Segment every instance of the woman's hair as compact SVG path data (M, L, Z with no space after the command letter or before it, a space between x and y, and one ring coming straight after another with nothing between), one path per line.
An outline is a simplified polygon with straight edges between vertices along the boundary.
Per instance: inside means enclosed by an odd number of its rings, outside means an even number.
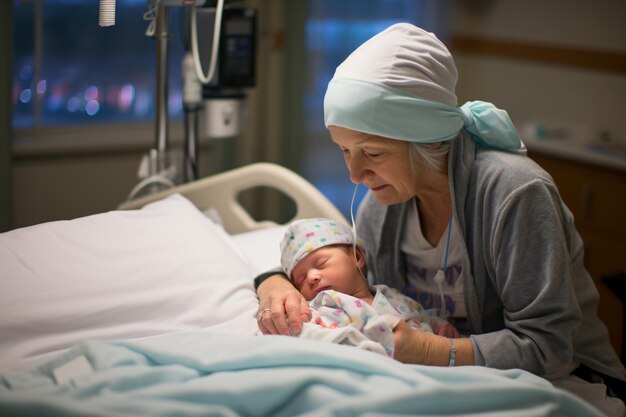
M409 156L409 160L412 166L416 166L418 164L423 164L432 169L438 171L446 171L447 167L447 158L450 148L451 140L433 143L420 143L408 142Z

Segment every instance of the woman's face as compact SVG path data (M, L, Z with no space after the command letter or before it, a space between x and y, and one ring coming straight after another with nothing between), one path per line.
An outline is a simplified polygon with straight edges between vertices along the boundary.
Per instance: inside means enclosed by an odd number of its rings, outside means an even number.
M295 285L308 302L312 300L320 291L333 290L361 298L370 294L366 280L359 271L357 266L362 267L364 262L361 252L357 250L357 255L355 260L352 248L345 245L336 245L319 248L308 255L296 265L292 272L292 278Z
M371 190L381 204L390 205L404 202L414 197L419 189L419 167L412 167L409 160L407 142L385 138L335 126L329 126L331 137L343 153L345 162L349 170L351 181L356 184L362 184Z

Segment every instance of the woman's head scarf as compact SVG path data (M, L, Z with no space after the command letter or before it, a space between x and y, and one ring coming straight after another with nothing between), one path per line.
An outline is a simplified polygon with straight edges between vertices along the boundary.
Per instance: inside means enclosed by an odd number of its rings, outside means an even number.
M506 111L496 108L493 104L480 101L471 101L458 108L455 91L458 75L452 56L443 43L433 34L410 24L400 23L391 26L362 44L338 67L328 86L324 101L325 126L334 125L384 137L418 143L429 143L453 139L464 127L474 140L484 146L510 151L522 149L523 145Z

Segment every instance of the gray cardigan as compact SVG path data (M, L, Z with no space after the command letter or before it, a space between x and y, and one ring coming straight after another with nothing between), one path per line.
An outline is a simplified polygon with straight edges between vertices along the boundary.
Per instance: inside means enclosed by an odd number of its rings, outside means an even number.
M583 265L583 243L575 228L572 215L561 199L555 184L549 175L525 155L482 148L464 133L452 142L449 158L449 179L454 215L454 224L461 232L464 244L463 268L465 279L465 300L476 365L502 369L520 368L550 379L564 377L580 364L625 381L626 373L609 341L608 331L597 315L598 293L591 278ZM365 243L369 278L372 284L386 284L403 292L406 285L405 262L399 246L405 229L403 223L409 202L385 207L378 203L372 193L368 193L358 210L356 231Z

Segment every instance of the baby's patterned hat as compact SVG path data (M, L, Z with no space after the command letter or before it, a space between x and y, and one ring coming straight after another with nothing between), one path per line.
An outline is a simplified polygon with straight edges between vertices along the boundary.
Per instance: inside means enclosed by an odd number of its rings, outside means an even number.
M355 241L353 231L347 226L339 222L325 218L314 218L295 221L288 227L283 238L280 243L281 257L281 265L285 273L291 278L291 273L297 264L308 255L317 249L326 246L340 244L353 245Z

